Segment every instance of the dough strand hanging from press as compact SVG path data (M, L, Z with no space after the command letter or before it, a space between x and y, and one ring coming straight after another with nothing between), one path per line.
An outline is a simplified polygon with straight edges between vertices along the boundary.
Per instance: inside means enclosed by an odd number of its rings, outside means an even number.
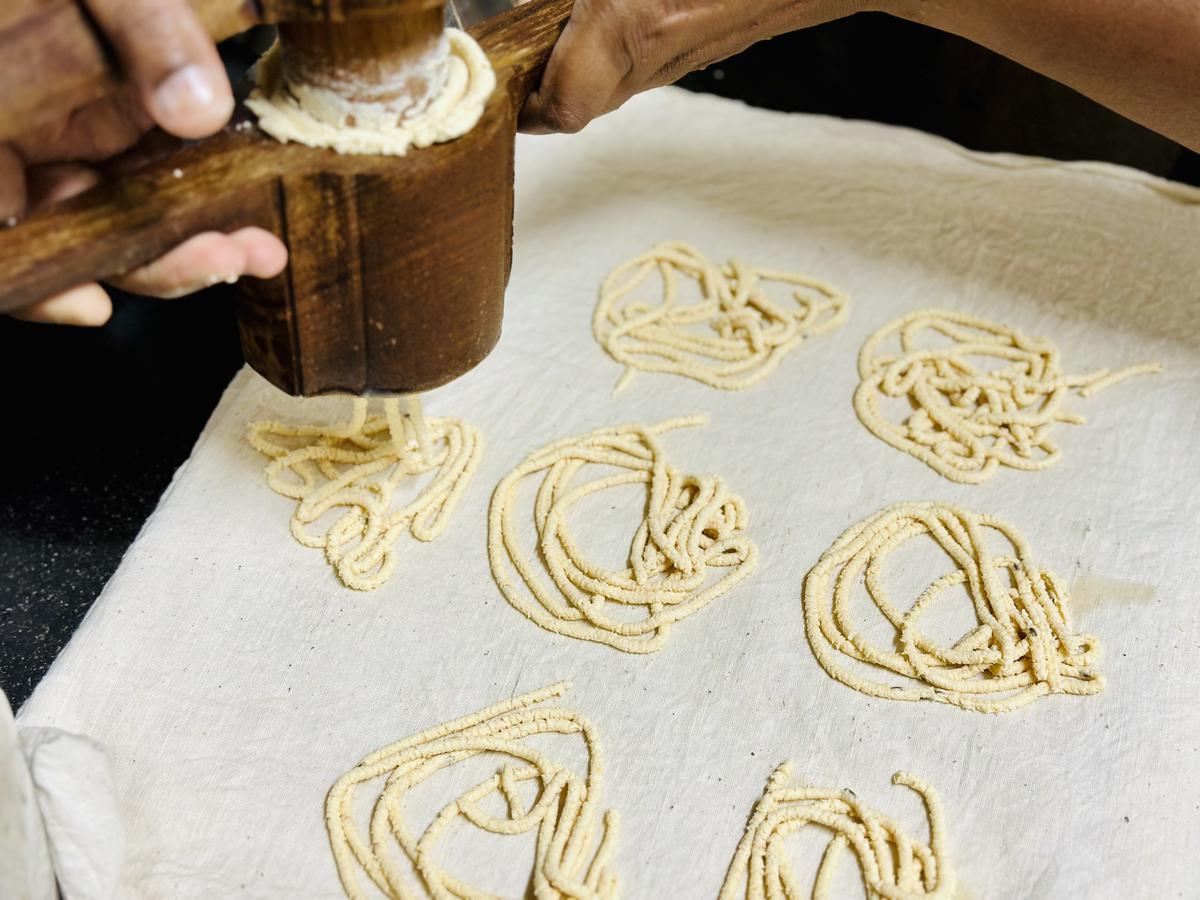
M425 419L415 398L390 398L382 401L382 415L368 416L368 399L357 398L348 421L340 425L297 425L267 420L251 423L246 436L254 448L272 459L266 470L267 485L280 494L298 501L291 518L291 533L304 546L322 549L343 585L356 590L372 590L383 585L396 570L396 542L406 532L422 542L440 538L480 461L483 441L475 427L460 419ZM408 502L396 503L397 491L407 480L432 474L432 479ZM330 514L336 516L329 525L319 522Z

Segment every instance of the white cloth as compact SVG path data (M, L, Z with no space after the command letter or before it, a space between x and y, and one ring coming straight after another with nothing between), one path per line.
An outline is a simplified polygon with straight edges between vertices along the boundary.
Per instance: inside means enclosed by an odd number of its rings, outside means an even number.
M125 851L124 832L109 764L104 749L91 739L52 728L31 727L19 729L21 747L27 760L41 814L59 893L64 900L105 900L117 896Z
M503 341L479 369L426 399L429 414L464 416L483 429L486 457L447 535L436 544L408 544L393 582L366 596L340 588L318 552L299 547L287 531L292 504L263 484L263 461L242 439L246 423L261 416L337 418L346 404L288 400L248 371L239 375L112 581L21 714L22 721L91 734L109 747L131 847L123 891L129 897L337 897L340 892L322 823L322 799L333 781L369 751L420 729L565 677L576 683L566 702L595 721L607 748L606 799L624 818L617 866L630 897L713 898L753 805L775 764L789 757L811 783L847 787L925 835L917 801L888 782L894 769L911 770L941 791L963 896L1148 898L1192 894L1200 835L1200 706L1195 685L1200 666L1200 555L1195 531L1200 518L1200 193L1119 168L974 154L922 134L878 125L752 110L727 101L662 90L639 98L578 136L519 140L515 262ZM1007 717L869 699L829 679L804 641L799 590L805 573L844 528L894 501L944 498L1009 520L1026 534L1040 561L1073 585L1078 626L1103 640L1109 689L1097 698L1052 697ZM489 491L525 454L549 441L611 423L652 420L708 411L710 425L666 437L671 460L684 471L719 473L745 498L763 561L749 581L678 627L663 651L644 658L549 635L511 609L492 583L484 550ZM1090 421L1058 429L1064 460L1046 473L1003 471L982 487L957 486L870 435L851 410L856 354L866 335L898 315L926 305L964 310L1056 341L1070 373L1161 359L1167 370L1070 404ZM619 396L610 391L621 370L593 342L588 325L598 283L611 267L665 238L691 242L709 255L811 273L849 292L854 306L844 328L800 347L763 386L725 394L676 377L641 375ZM587 508L575 526L582 539L615 545L635 524L586 526Z
M57 897L56 886L45 830L28 764L21 747L19 735L6 696L0 690L0 898L7 900L53 900Z
M103 748L88 738L47 727L16 727L5 695L0 691L0 900L107 900L117 894L124 856L124 834L111 774Z

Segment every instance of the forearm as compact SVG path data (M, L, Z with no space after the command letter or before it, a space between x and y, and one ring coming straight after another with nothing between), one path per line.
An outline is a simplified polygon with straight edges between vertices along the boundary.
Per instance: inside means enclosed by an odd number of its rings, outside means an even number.
M1069 86L1200 153L1200 0L898 0L891 12L970 39Z

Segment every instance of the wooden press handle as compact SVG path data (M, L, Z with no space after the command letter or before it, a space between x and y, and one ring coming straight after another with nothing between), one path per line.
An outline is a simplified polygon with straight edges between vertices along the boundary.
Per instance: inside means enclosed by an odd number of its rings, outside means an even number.
M507 71L509 90L518 111L538 82L551 52L571 14L575 0L534 0L476 25L469 30L490 57L502 83Z
M154 260L189 237L210 230L229 232L252 224L275 231L276 193L271 183L275 173L256 170L255 143L273 140L256 131L242 133L231 127L196 145L180 144L78 196L35 213L11 229L0 222L0 312L22 307L83 283L115 277Z
M295 145L282 146L255 128L239 129L233 124L214 137L198 143L173 142L172 147L137 165L117 166L114 175L86 193L40 211L10 229L0 222L0 312L22 307L82 283L114 277L153 260L192 235L208 230L227 231L254 225L279 233L279 176L295 171L318 169L328 151L315 151ZM500 84L507 84L516 111L537 80L573 5L572 0L536 0L475 26L471 31L492 59Z

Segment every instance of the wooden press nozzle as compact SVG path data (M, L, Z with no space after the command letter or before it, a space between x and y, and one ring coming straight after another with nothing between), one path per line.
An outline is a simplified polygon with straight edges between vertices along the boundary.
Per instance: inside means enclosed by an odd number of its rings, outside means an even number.
M332 151L280 143L255 128L253 115L241 108L230 126L211 139L125 160L112 169L113 177L85 194L32 216L12 229L0 228L0 310L21 306L83 282L113 276L152 260L184 239L201 231L260 226L280 235L289 246L291 263L277 279L244 281L237 314L245 358L257 371L290 394L371 393L409 394L440 386L479 364L498 339L511 256L515 120L571 10L571 0L536 0L471 29L493 62L499 84L475 129L457 140L396 157L340 156ZM431 87L414 61L436 59L444 12L442 0L263 0L260 14L248 14L243 0L193 0L224 28L266 19L280 22L286 76L333 91L349 100L401 109L419 102ZM17 77L0 60L0 121L12 121L9 105L20 108L27 94L4 95L5 84ZM41 95L66 98L72 91L44 77Z

